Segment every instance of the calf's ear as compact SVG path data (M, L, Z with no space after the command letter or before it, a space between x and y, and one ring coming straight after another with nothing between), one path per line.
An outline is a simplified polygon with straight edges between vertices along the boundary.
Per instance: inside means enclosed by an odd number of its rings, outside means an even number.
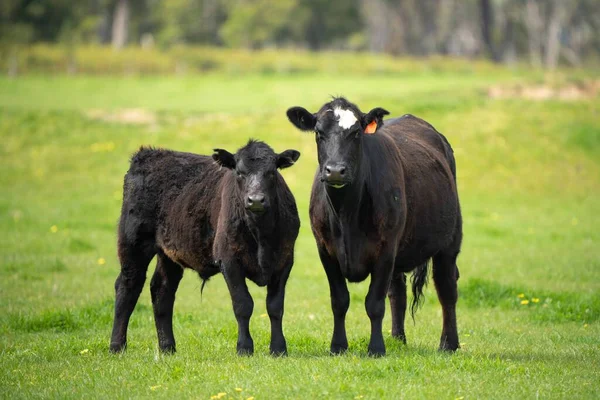
M215 162L221 166L231 169L235 169L236 165L235 159L233 155L227 151L223 149L214 149L214 153L213 153L212 157Z
M386 110L382 108L378 107L373 109L366 114L363 115L362 122L362 126L364 130L364 133L369 134L373 134L377 129L383 125L383 116L391 114Z
M300 152L290 149L278 154L276 164L278 169L282 169L287 168L291 166L298 160L300 156Z
M305 109L301 107L292 107L287 110L287 116L290 122L294 125L299 129L305 131L310 131L314 130L317 120L315 115L310 113Z

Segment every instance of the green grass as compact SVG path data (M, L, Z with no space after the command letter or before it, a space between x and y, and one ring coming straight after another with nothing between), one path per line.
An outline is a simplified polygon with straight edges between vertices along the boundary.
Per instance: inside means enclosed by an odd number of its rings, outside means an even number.
M599 398L600 392L600 131L598 98L570 102L555 100L533 102L520 99L492 100L485 95L487 86L540 80L538 76L515 76L505 69L480 73L420 72L371 76L310 74L288 76L252 74L241 77L217 74L185 77L23 77L12 80L0 78L0 301L0 398L147 398L208 398L223 392L222 398L446 398ZM363 306L368 282L351 285L351 307L347 318L350 352L337 358L327 355L332 326L326 278L319 263L309 225L308 198L316 161L314 137L297 131L286 121L285 108L297 104L314 110L334 94L343 94L366 110L379 105L398 115L411 112L428 120L449 138L456 152L465 236L460 266L458 321L462 348L454 355L437 353L442 313L432 285L426 289L426 300L414 323L407 319L407 347L391 339L389 314L383 323L388 355L380 360L366 357L369 323ZM264 303L266 290L250 285L256 306L251 324L256 350L254 357L235 356L236 326L227 289L221 276L211 279L200 298L200 280L187 270L177 295L174 324L179 353L169 356L159 355L147 285L131 320L128 352L116 356L108 353L113 307L113 284L119 269L115 247L122 181L130 156L142 143L207 154L216 146L235 150L250 137L266 140L278 151L293 147L303 153L297 165L283 172L296 197L302 223L294 268L288 284L284 325L290 356L277 360L268 355L269 325ZM137 124L119 121L122 109L141 108L150 116Z

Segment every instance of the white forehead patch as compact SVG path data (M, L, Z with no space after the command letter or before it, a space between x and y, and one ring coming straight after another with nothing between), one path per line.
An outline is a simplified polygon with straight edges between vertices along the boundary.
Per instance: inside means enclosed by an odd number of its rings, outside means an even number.
M338 119L339 126L344 129L347 129L354 125L357 121L357 120L354 114L351 110L346 110L339 108L334 108L334 114Z

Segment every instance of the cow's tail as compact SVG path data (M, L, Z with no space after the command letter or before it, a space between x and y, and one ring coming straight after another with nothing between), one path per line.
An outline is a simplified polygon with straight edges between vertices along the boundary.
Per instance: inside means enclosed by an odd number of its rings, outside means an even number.
M205 286L208 281L208 279L202 278L202 282L200 291L201 297L200 295L202 301L202 299L203 291Z
M424 300L423 289L426 285L428 280L428 266L429 264L426 260L426 262L417 267L413 272L412 279L412 289L413 299L411 305L411 315L414 323L414 317L416 312Z

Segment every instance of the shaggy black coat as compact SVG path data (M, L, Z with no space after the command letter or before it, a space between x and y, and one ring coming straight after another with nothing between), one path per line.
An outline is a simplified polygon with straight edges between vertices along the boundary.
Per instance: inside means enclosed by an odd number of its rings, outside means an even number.
M118 232L118 253L121 264L121 272L115 284L116 295L115 318L110 349L115 352L125 349L128 322L144 283L149 262L157 254L157 266L151 281L151 293L160 349L164 351L176 351L172 327L172 317L175 294L184 268L194 269L204 281L221 271L228 285L239 330L237 353L253 353L253 344L248 325L254 304L246 285L246 278L261 286L267 286L267 308L272 324L271 353L282 354L287 352L281 326L285 286L293 263L294 247L300 224L294 197L277 169L290 166L299 158L299 152L292 150L277 154L263 142L251 141L234 155L217 148L213 157L159 149L141 148L132 158L130 168L125 176L123 202Z

